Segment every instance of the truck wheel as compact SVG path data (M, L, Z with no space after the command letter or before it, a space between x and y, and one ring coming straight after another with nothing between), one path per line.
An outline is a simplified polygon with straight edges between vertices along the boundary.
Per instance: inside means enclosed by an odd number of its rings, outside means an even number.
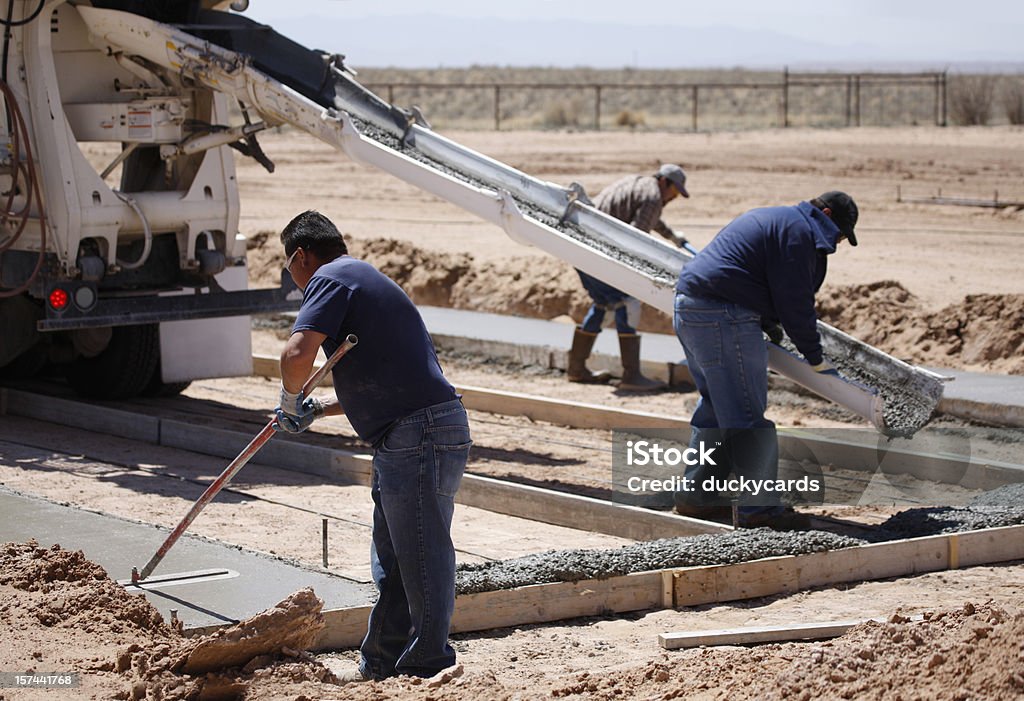
M78 358L67 369L67 379L72 388L84 396L97 399L125 399L139 395L146 389L153 377L159 358L159 343L158 324L113 327L110 343L104 351L92 358Z
M167 383L162 381L162 371L159 361L154 369L153 375L141 395L148 397L170 397L178 395L188 387L191 383L190 381L174 382Z

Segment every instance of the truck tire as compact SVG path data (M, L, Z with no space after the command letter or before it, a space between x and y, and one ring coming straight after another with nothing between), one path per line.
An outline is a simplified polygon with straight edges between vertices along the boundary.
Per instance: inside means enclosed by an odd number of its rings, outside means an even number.
M152 377L146 387L142 392L142 396L151 397L170 397L178 395L188 387L191 383L190 381L172 382L168 383L162 380L162 370L159 361L154 369Z
M75 391L84 396L96 399L125 399L137 396L145 391L152 379L159 360L159 341L158 324L113 327L110 343L104 351L92 358L78 358L68 368L66 375L69 383Z

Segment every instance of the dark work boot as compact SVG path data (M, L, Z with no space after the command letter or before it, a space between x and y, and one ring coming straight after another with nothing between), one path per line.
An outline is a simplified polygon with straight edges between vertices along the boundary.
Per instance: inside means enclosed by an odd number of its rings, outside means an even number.
M571 348L569 352L568 360L567 379L571 382L579 383L596 384L606 383L611 379L611 375L606 370L595 373L587 369L585 361L590 355L597 337L597 333L589 333L576 326Z
M645 377L640 371L640 336L636 334L620 334L619 339L621 360L623 367L623 373L621 381L618 385L618 389L627 391L642 392L659 391L666 388L666 383Z

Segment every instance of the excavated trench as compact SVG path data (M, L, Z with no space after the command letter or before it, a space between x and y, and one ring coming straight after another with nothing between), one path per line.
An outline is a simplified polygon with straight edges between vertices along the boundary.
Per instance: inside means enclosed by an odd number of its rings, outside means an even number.
M857 538L820 531L774 531L764 528L733 531L728 533L672 538L632 544L612 550L565 549L499 561L463 564L458 567L456 588L458 595L506 589L534 584L601 579L638 572L670 568L732 564L769 557L806 554L901 539L1015 525L1024 523L1024 484L1011 484L977 496L966 508L939 507L910 509L894 515L868 536Z

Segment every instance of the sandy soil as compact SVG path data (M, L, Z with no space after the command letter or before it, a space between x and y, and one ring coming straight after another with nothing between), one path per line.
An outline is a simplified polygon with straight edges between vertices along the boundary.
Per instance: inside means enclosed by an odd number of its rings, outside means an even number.
M186 640L142 599L127 593L79 553L29 543L0 545L0 641L4 670L29 674L73 670L80 674L80 687L71 692L0 690L0 699L73 698L108 699L168 699L223 698L270 699L534 699L538 698L747 699L1017 699L1024 690L1021 660L1024 631L1024 596L1017 585L1024 565L984 567L715 606L577 621L567 625L529 626L455 638L460 664L432 681L406 678L340 686L334 674L352 666L353 654L309 656L299 651L323 624L319 602L310 590L301 591L262 614L212 636ZM832 641L704 648L666 652L657 646L657 633L666 632L878 617L887 622L863 624Z
M524 627L456 638L464 673L444 683L402 679L338 689L327 670L352 665L352 651L312 660L279 649L241 666L213 672L227 687L254 699L523 698L900 698L1017 699L1024 695L1021 654L1024 564L1016 563L827 589L734 604ZM651 170L663 160L686 166L692 198L666 209L667 221L703 246L726 221L749 207L795 202L830 188L846 189L861 203L860 248L843 250L831 261L829 281L819 300L823 313L843 327L906 358L955 367L1023 373L1021 337L1024 212L896 203L896 186L906 195L944 195L1024 200L1024 129L915 129L799 130L713 134L461 133L452 137L528 172L561 183L579 180L591 194L624 173ZM243 232L252 236L251 271L255 284L273 284L284 259L275 234L294 214L309 207L326 212L354 239L355 248L400 280L417 301L547 317L578 316L584 302L569 266L511 242L501 231L388 176L355 164L301 134L283 133L260 138L279 168L272 176L253 163L239 163ZM184 643L175 632L80 558L16 543L0 551L0 671L81 671L81 698L186 698L202 675L186 677L172 664ZM74 460L38 467L22 463L6 472L2 482L30 490L32 470L45 468L60 493L93 495L99 510L143 513L155 523L172 523L199 489L129 470L97 472ZM927 620L865 625L832 642L666 652L657 647L657 632L882 616L896 614L931 613ZM446 358L447 371L456 381L679 415L688 415L693 397L675 392L649 397L618 395L607 387L585 388L565 383L563 375L536 371L496 372L467 359ZM285 552L308 538L308 528L271 515L268 507L239 500L210 511L217 537L268 552ZM784 425L843 426L857 420L809 396L774 394L772 418ZM273 382L246 380L232 384L196 383L189 396L248 406L262 418L275 393ZM263 496L309 498L298 484L280 484L280 474L252 470L238 486ZM481 432L497 442L524 439L497 419L475 416ZM162 468L160 456L123 453L120 465ZM280 340L269 331L255 336L256 351L273 352ZM51 693L2 689L0 699L40 698ZM223 466L213 459L195 466L193 476L209 476ZM344 488L332 487L321 497L342 499ZM665 322L648 315L646 329ZM579 433L584 445L602 439Z
M794 203L828 189L845 189L857 199L861 210L858 248L844 247L830 261L829 277L818 301L822 318L903 359L947 367L1011 373L1024 373L1024 277L1024 248L1017 244L1024 230L1024 211L896 202L897 187L905 197L954 196L1024 201L1024 129L929 128L771 131L705 134L613 134L529 132L461 132L451 137L532 174L562 184L579 181L591 195L622 174L654 169L661 160L681 162L688 171L691 199L670 203L665 212L666 221L702 247L733 217L751 207ZM254 285L275 285L284 259L276 233L296 212L312 207L327 213L353 241L353 253L367 258L403 285L417 303L550 318L582 318L588 302L570 265L512 241L499 229L382 173L355 164L300 133L268 134L264 147L279 166L272 176L250 162L240 162L239 175L243 206L242 231L251 236L250 267ZM648 308L641 329L671 332L669 320Z

